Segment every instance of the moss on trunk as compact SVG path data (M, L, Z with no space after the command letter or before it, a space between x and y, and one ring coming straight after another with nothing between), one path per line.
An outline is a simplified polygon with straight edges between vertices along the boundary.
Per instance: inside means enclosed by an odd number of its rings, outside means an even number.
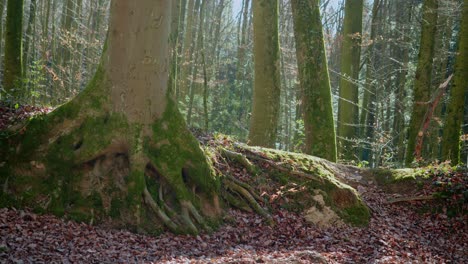
M22 76L22 52L23 8L23 0L8 0L7 6L7 10L5 42L5 51L3 85L4 91L1 93L3 100L9 97L18 99L21 95L20 83Z
M304 122L306 141L305 152L309 154L321 157L332 161L336 161L336 148L335 131L333 118L330 83L322 29L320 17L319 0L305 1L301 1L295 0L291 2L294 21L294 33L296 41L296 54L298 62L300 84L303 101Z
M442 158L445 160L451 160L452 164L457 165L460 161L460 147L461 125L463 121L463 115L466 108L465 103L465 98L468 94L468 79L466 75L468 70L468 1L465 0L462 13L462 19L459 40L459 49L455 65L455 69L453 85L450 93L451 98L447 108L447 117L444 125L442 151Z
M408 166L413 162L415 155L416 142L418 137L425 137L424 133L421 129L425 114L428 108L428 103L431 98L431 86L432 66L434 54L434 40L436 29L438 1L436 0L425 0L423 6L423 16L421 22L422 31L421 33L420 48L418 58L418 63L414 86L414 99L408 134L408 140L406 152L405 164Z

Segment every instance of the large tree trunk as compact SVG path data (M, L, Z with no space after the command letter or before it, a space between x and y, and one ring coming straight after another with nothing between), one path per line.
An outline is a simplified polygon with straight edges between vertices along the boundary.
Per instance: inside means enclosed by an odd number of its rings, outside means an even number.
M336 149L335 132L332 108L330 83L321 22L320 15L319 4L319 0L309 0L305 1L293 0L291 4L294 21L294 33L296 41L296 51L298 63L299 77L303 100L304 121L306 141L306 153L321 157L332 161L336 161Z
M339 93L338 126L337 125L338 143L338 151L342 159L350 160L355 159L354 143L352 140L356 138L357 134L357 124L359 124L358 91L358 84L361 47L362 23L363 0L346 0L343 35L343 40L341 60L341 75Z
M18 99L21 94L20 83L22 76L22 42L23 0L8 0L7 7L6 30L5 40L4 65L3 86L4 92L2 89L2 99L6 96L11 96Z
M169 43L172 1L146 1L112 1L110 25L106 47L99 67L94 78L86 89L74 99L43 118L33 119L25 129L23 134L0 141L1 157L0 175L3 185L2 202L11 201L11 204L24 204L61 215L65 214L75 219L92 221L110 218L117 224L154 233L165 226L174 231L195 233L206 225L203 216L217 218L220 212L217 197L219 183L198 143L188 130L175 102L168 95L168 82L170 62Z
M453 85L451 89L451 98L447 108L447 115L444 127L443 135L442 154L442 158L445 160L450 160L453 165L460 163L460 145L461 125L463 121L463 116L465 108L465 96L467 95L468 79L466 75L468 70L468 0L464 0L460 33L459 38L459 49L455 65L455 69Z
M423 6L422 28L418 61L414 86L414 99L411 119L409 127L407 148L405 161L406 165L410 165L415 156L417 139L420 138L424 140L425 135L421 128L431 95L431 87L432 65L434 54L434 38L436 31L438 0L425 0Z
M249 144L258 146L271 147L275 146L277 127L279 116L280 94L280 57L278 33L278 0L258 0L253 2L254 48L255 77L254 81L253 104L252 114L249 133Z

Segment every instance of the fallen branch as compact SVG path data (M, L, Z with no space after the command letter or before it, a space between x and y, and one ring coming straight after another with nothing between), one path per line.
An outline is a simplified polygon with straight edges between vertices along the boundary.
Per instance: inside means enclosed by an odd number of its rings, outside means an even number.
M428 200L432 200L436 199L435 197L431 196L416 196L414 197L405 197L392 199L387 202L389 204L397 203L402 202L422 201Z

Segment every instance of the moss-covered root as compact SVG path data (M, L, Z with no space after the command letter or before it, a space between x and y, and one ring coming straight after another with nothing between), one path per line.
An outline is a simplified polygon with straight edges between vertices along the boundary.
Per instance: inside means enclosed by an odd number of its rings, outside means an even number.
M260 215L265 218L268 223L268 224L273 225L274 223L272 216L263 208L261 207L257 201L253 196L251 192L234 181L228 178L226 178L223 182L225 187L230 191L237 193L237 194L245 200L254 211Z
M244 167L249 173L256 174L258 171L257 167L250 162L245 156L239 153L228 150L224 148L220 148L219 150L221 155L226 158L232 161L234 161L238 163Z
M153 211L164 224L166 226L173 232L177 232L178 228L177 226L167 215L158 205L154 200L151 195L148 191L146 187L145 186L143 193L143 197L145 202Z

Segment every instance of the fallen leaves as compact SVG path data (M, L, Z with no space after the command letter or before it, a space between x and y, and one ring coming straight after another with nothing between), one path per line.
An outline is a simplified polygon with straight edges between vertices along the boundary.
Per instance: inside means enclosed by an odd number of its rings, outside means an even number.
M212 234L202 234L196 237L166 233L158 237L143 236L124 231L115 230L62 220L48 215L37 215L32 212L12 209L0 209L0 261L14 262L19 260L31 262L140 262L167 263L327 263L357 262L362 263L422 262L441 263L467 263L468 237L466 218L439 219L430 215L420 215L410 207L386 204L387 195L369 186L363 198L381 211L374 215L368 228L342 227L338 228L320 229L306 223L303 218L296 214L285 210L279 210L273 215L276 225L270 228L258 215L229 210L226 217L230 219L228 223ZM450 228L456 226L456 231Z

